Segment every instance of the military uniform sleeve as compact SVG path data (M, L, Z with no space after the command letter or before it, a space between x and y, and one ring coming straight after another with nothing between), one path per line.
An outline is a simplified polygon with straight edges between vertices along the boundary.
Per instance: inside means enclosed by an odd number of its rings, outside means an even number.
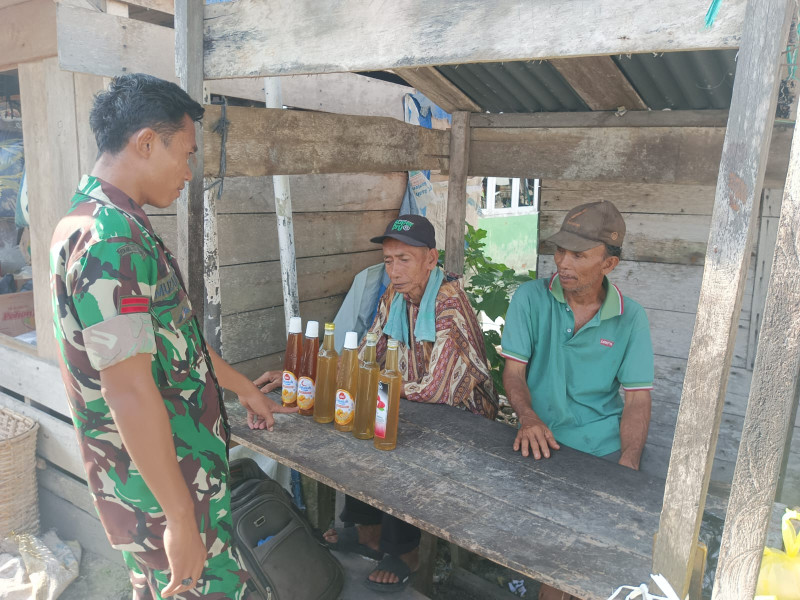
M531 308L531 296L529 288L530 284L523 284L515 293L511 301L506 315L501 344L501 354L504 358L525 364L530 360L534 343Z
M633 320L631 332L625 354L617 376L621 386L625 391L652 390L654 378L654 360L648 320L644 309L639 307Z
M82 329L83 341L90 363L99 371L140 353L152 354L156 352L155 336L150 311L152 292L157 276L157 260L139 244L129 239L115 238L94 242L69 268L70 295Z

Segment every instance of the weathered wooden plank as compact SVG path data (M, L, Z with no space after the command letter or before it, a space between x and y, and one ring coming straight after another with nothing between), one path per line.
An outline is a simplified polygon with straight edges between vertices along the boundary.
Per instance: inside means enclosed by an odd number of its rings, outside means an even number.
M38 422L40 427L37 442L37 454L63 469L79 477L86 477L82 458L79 451L77 439L74 429L71 424L62 421L38 409L32 407L12 397L0 392L0 405L33 419Z
M565 448L548 461L525 460L510 449L515 430L448 407L401 402L401 425L398 449L387 453L376 452L370 445L297 416L280 416L273 435L254 434L243 429L243 413L237 405L230 408L236 440L275 458L331 486L370 503L447 540L522 573L587 599L604 598L617 582L645 578L660 499L660 483L647 476ZM346 456L352 468L341 470L339 457ZM597 514L614 515L614 519L596 519ZM612 477L616 484L610 488L607 483Z
M280 287L280 264L276 261L255 263L224 266L220 271L221 287L224 302L222 315L226 315L272 307L282 304L283 300ZM361 270L382 261L382 253L380 249L361 252L304 258L297 260L297 269L299 296L301 300L311 300L333 295L346 294L352 284L353 277Z
M481 107L443 75L434 67L421 67L408 69L395 69L395 73L431 100L448 113L453 113L457 111L477 112L481 111Z
M473 129L492 128L572 128L595 127L700 127L725 128L727 124L728 110L638 111L629 111L621 114L614 110L604 111L572 112L504 113L500 114L478 113L471 115L470 124Z
M226 151L228 176L250 176L284 174L390 172L420 169L440 169L440 159L448 157L449 136L446 131L428 129L384 117L364 117L311 112L239 107L228 107L226 116L229 122ZM206 176L217 177L222 138L213 129L220 117L220 106L207 106L204 120Z
M151 10L155 10L169 14L175 14L175 0L123 0L127 4Z
M722 155L698 312L675 435L658 535L654 550L653 572L663 573L681 598L686 594L695 557L697 538L716 445L725 392L752 241L754 203L760 195L766 169L779 80L779 61L795 5L787 0L760 0L748 3L742 42L739 53L729 119Z
M605 111L616 110L621 107L631 110L647 110L648 107L613 60L608 56L592 56L566 59L554 59L549 61L589 107L593 111Z
M3 34L0 38L0 71L16 68L19 63L29 62L57 55L56 30L56 7L52 0L30 0L0 8L0 23L3 23Z
M800 299L800 259L798 255L798 235L800 228L800 139L798 135L792 146L792 157L782 207L754 370L750 396L744 421L740 453L737 462L723 537L713 595L715 599L743 599L752 597L755 593L766 533L778 483L784 452L789 450L800 369L800 315L797 310Z
M266 356L261 356L236 363L232 363L235 369L253 380L266 371L273 370L281 370L284 358L284 351Z
M36 348L7 336L0 334L0 383L2 387L29 398L45 406L49 409L64 415L69 415L69 406L59 368L55 363L37 356Z
M703 127L613 127L596 128L582 127L578 128L477 128L472 130L469 174L479 176L534 177L551 179L621 181L637 183L662 183L714 185L725 135L725 128ZM782 187L788 162L788 150L792 129L782 123L775 126L765 180L771 187Z
M629 213L686 214L711 215L714 200L715 188L709 185L690 185L648 184L590 181L548 180L541 181L540 194L540 211L567 211L584 203L604 200L613 202L620 212Z
M540 59L565 56L737 47L744 13L744 0L732 0L718 16L713 28L704 28L706 6L686 0L634 1L622 12L613 0L530 3L517 0L501 0L490 4L477 0L415 6L413 12L400 3L366 4L351 0L324 7L313 1L266 3L250 0L209 5L206 10L206 78L213 79L234 77L373 70L478 62ZM584 23L592 25L577 36L569 24Z
M705 259L709 228L711 217L704 215L694 215L627 213L623 215L626 221L627 231L623 245L623 256L626 260L691 265L702 265ZM558 231L567 212L555 211L540 214L540 254L553 254L554 246L544 240Z
M225 359L233 364L284 351L286 342L286 334L283 305L279 305L271 308L224 316L222 332ZM300 303L300 315L303 321L316 320L322 323L333 320L344 298L343 294Z
M470 141L469 112L455 112L452 117L452 124L450 132L450 150L449 173L447 193L447 212L445 238L445 271L460 274L464 272L464 236L466 220L466 211L467 195L466 190L470 151Z

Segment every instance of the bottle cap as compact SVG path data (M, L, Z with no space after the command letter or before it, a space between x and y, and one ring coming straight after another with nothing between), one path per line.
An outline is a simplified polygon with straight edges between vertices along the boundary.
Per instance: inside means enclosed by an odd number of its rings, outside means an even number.
M307 323L306 332L305 336L309 338L318 338L319 334L319 323L316 321L308 321Z
M348 331L345 337L344 348L349 349L356 349L358 346L358 339L356 331Z
M335 330L335 326L334 323L325 323L324 328L325 332L332 332Z
M300 317L290 317L289 324L289 333L291 334L302 333L302 326Z
M367 333L366 336L366 341L367 345L369 345L373 346L377 345L378 338L377 334L373 333Z
M387 348L390 349L397 349L398 347L398 340L391 338L390 337L387 343Z

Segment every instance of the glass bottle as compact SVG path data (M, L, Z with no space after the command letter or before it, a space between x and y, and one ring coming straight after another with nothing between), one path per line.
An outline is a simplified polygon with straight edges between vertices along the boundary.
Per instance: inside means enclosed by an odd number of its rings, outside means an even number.
M400 393L402 386L402 379L398 366L398 342L394 339L388 339L385 368L380 374L378 387L374 429L374 447L381 450L392 450L396 447L399 416Z
M359 366L353 432L354 437L361 439L369 439L373 437L375 415L380 369L376 361L377 334L369 332L366 336L366 344L363 358Z
M335 327L333 323L325 323L325 333L322 347L318 353L317 382L315 400L313 411L314 420L319 423L331 423L334 419L334 409L338 360L338 354L335 349L334 337L335 333Z
M319 325L317 321L308 321L305 338L303 342L303 352L299 372L297 399L300 415L312 416L315 399L319 342L318 333Z
M340 357L337 378L337 388L335 394L335 429L341 431L352 431L354 423L355 399L357 391L358 371L359 364L358 357L358 346L357 333L352 331L346 334L343 353Z

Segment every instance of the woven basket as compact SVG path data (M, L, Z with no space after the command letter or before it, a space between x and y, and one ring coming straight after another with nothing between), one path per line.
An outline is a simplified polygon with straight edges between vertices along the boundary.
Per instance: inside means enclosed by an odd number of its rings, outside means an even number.
M36 444L39 425L32 419L0 406L0 539L5 537L12 531L18 534L26 533L34 535L39 534L39 519L36 468Z

